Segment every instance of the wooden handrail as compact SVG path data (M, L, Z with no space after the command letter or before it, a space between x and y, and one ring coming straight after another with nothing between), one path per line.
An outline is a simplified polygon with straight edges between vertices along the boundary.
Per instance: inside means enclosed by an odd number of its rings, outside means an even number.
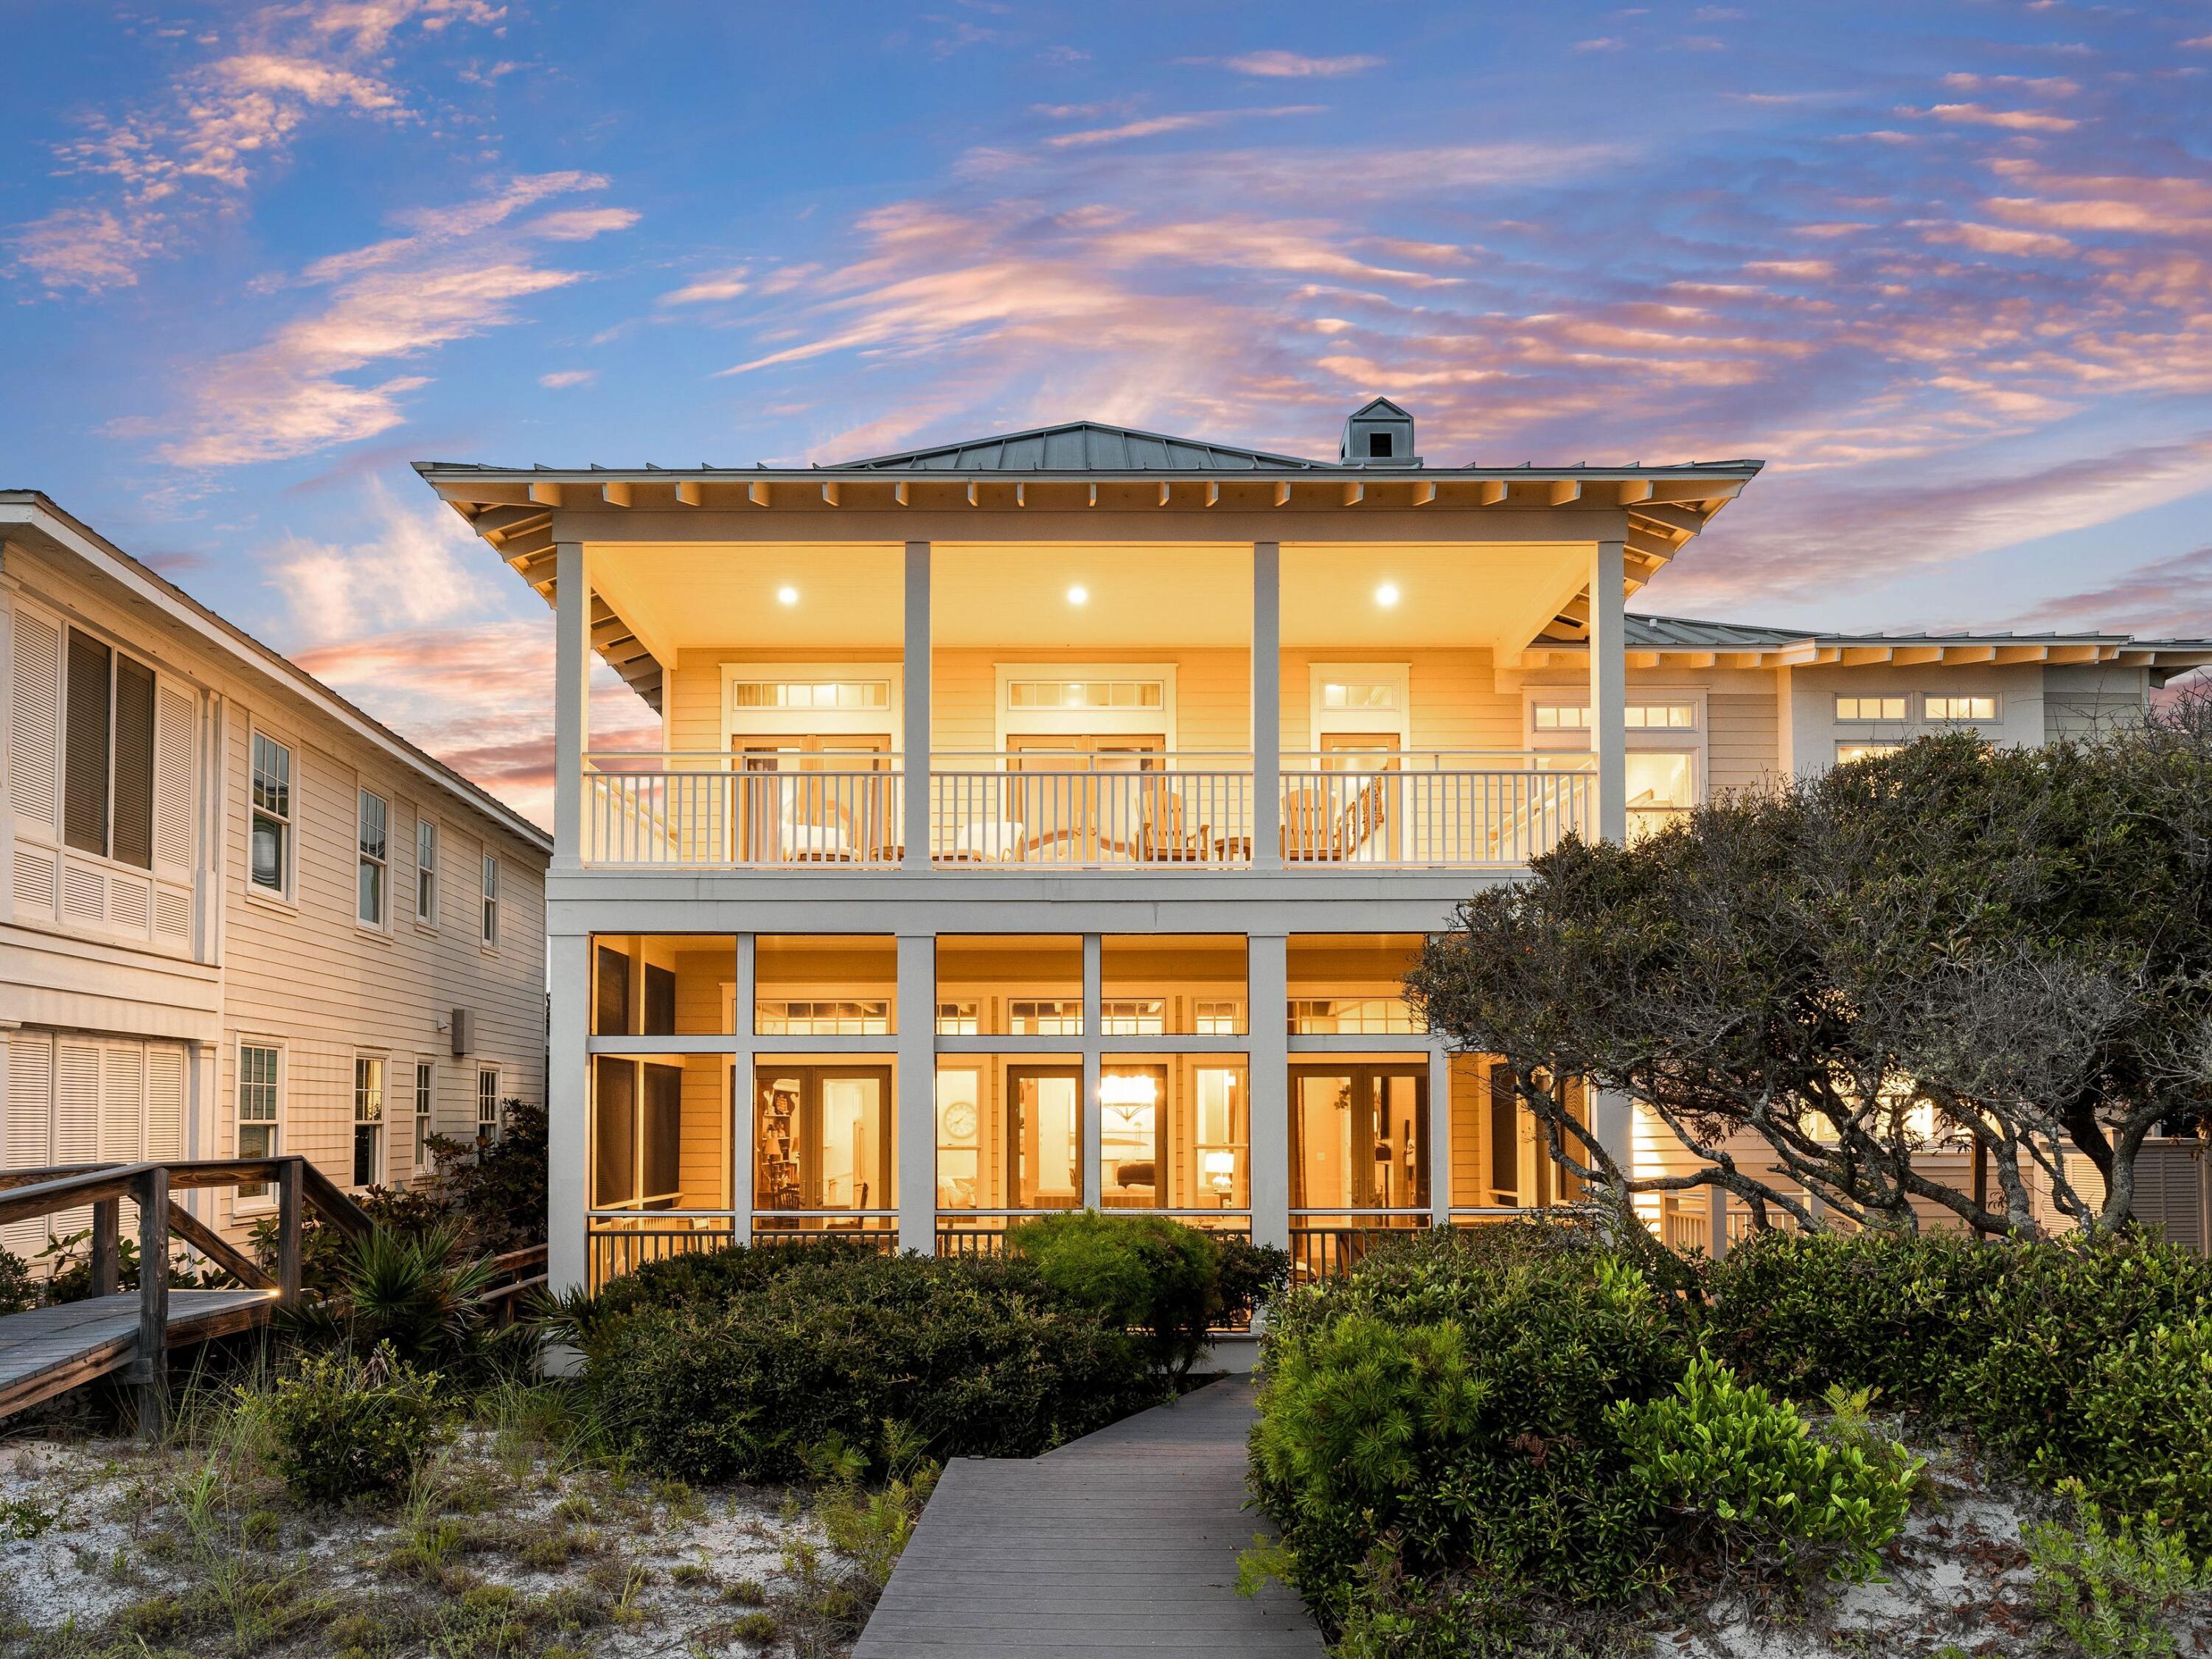
M374 1224L367 1213L313 1163L298 1159L302 1198L323 1219L354 1241L364 1240L374 1230Z
M82 1205L134 1195L134 1186L154 1169L167 1170L171 1189L200 1188L275 1181L287 1162L306 1164L296 1154L279 1158L252 1159L153 1161L13 1172L15 1178L0 1184L0 1224ZM333 1187L331 1190L367 1226L367 1218Z

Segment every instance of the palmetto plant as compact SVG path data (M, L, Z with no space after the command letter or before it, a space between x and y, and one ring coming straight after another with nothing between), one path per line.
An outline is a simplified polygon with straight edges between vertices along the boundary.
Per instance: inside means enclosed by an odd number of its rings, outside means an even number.
M434 1363L456 1358L471 1346L485 1322L484 1295L495 1276L491 1263L466 1249L459 1224L447 1220L412 1235L378 1227L351 1249L344 1263L340 1293L345 1322L356 1346L367 1349L388 1342L401 1358L411 1364Z

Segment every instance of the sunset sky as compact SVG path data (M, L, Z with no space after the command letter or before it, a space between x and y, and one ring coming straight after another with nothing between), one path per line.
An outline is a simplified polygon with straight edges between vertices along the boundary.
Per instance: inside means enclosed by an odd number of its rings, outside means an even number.
M1378 392L1411 408L1432 464L1765 459L1766 473L1637 604L1644 610L1826 627L2087 627L2202 636L2212 619L2212 5L2092 6L2063 0L1637 6L975 0L935 6L370 0L182 8L13 0L0 208L9 395L0 404L0 486L34 487L525 810L548 817L550 617L406 469L415 459L566 465L824 460L1081 416L1327 457L1344 413ZM644 711L609 682L598 724L636 728Z

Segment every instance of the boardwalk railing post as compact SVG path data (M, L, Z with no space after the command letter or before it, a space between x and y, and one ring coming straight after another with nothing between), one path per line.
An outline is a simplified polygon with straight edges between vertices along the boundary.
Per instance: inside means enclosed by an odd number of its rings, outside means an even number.
M116 1293L119 1286L119 1200L107 1199L94 1204L90 1261L92 1296L101 1298Z
M289 1310L298 1306L301 1280L301 1160L295 1156L284 1158L278 1175L278 1224L276 1274L280 1307Z
M140 1318L133 1374L138 1388L138 1431L142 1439L158 1439L166 1424L166 1357L168 1318L169 1170L157 1164L147 1170L136 1182L140 1227Z

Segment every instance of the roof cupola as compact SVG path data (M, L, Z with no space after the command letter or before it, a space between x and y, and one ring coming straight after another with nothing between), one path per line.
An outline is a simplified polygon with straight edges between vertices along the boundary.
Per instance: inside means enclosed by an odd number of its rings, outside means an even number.
M1376 397L1350 416L1344 425L1340 460L1344 465L1416 467L1422 464L1415 451L1413 419L1406 410L1386 398Z

